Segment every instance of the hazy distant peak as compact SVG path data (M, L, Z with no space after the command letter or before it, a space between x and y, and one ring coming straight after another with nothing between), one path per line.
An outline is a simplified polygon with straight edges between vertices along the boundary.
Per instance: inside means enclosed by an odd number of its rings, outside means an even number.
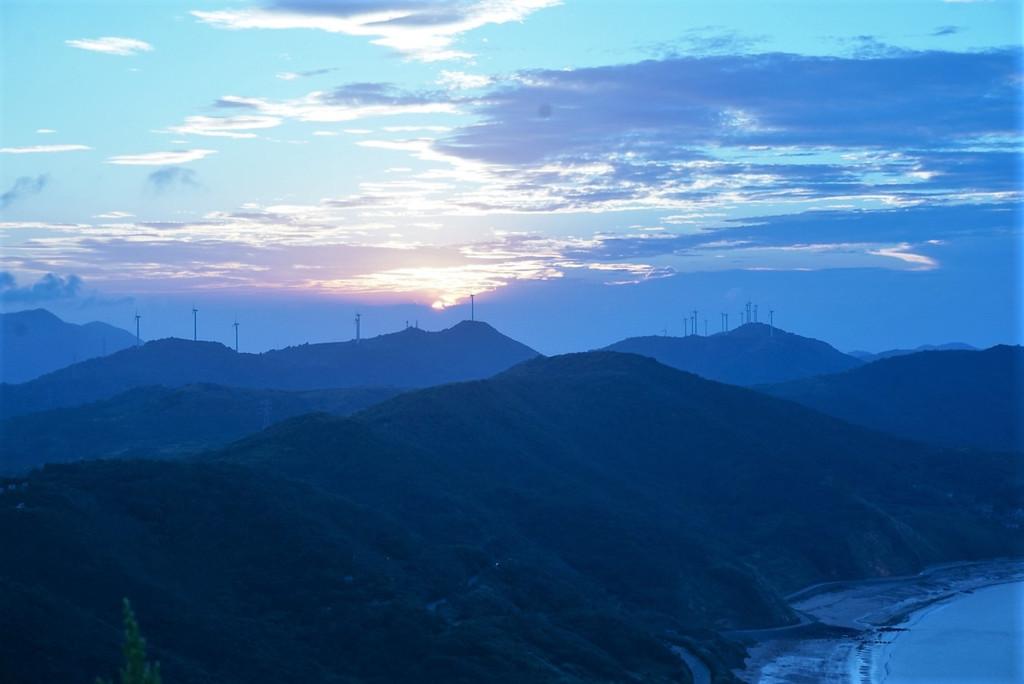
M93 357L108 355L135 343L135 336L124 330L105 323L96 322L80 325L65 322L46 309L33 309L0 315L0 347L3 351L0 361L0 379L9 383L21 383Z

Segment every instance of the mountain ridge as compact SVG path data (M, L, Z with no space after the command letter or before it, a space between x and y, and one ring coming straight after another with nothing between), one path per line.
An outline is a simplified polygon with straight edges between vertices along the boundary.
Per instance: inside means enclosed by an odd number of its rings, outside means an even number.
M44 308L0 314L0 382L21 383L86 359L107 355L134 345L137 338L127 331L98 321L79 325L66 322Z
M18 385L0 384L0 415L6 417L100 400L137 386L152 385L178 386L203 382L235 387L290 390L307 390L370 385L377 386L414 387L485 377L539 353L503 335L486 323L465 321L439 333L409 330L355 342L304 345L258 354L236 353L220 343L166 338L101 358L88 360Z
M847 421L910 439L953 447L1024 452L1024 347L1000 345L984 350L933 350L889 357L840 373L756 387L760 391L801 404Z
M741 386L749 386L841 371L861 365L862 361L839 351L827 343L787 332L779 328L760 323L747 323L727 332L721 332L708 336L692 335L684 337L651 336L625 339L603 348L602 351L615 351L639 354L652 357L664 364L682 370L695 373L709 379Z

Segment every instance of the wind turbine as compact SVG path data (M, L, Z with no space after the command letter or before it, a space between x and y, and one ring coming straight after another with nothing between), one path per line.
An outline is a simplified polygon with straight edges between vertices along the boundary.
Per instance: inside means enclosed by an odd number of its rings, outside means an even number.
M769 312L770 335L771 337L773 334L773 313L774 313L773 309L770 309Z
M475 321L475 294L470 294L471 314L471 321Z
M355 320L356 338L355 340L357 344L360 342L360 324L361 314L357 313L355 316Z
M138 348L140 345L140 321L141 317L136 310L135 316L137 339L136 347Z
M195 307L195 303L193 303L192 311L193 315L194 331L194 342L197 341L197 313L198 309Z
M238 328L239 324L236 319L233 325L235 332L235 350L237 354L239 349L238 338Z

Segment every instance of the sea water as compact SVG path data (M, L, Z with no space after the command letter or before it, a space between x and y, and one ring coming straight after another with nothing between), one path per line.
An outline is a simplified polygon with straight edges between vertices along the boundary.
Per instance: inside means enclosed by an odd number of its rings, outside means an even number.
M906 628L878 656L881 662L876 681L883 684L957 683L962 684L1019 684L1024 682L1024 582L1016 582L979 589L920 612L902 626Z

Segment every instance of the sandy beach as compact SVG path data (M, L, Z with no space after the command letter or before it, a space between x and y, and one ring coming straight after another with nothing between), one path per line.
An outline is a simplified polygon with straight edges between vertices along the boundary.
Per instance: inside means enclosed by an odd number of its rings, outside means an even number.
M1024 560L1005 560L980 563L958 563L930 567L918 575L872 580L829 583L806 588L788 597L793 608L806 618L801 625L787 628L734 633L734 637L748 644L749 656L744 670L734 673L744 681L765 684L842 683L875 684L885 679L886 664L893 655L893 642L927 610L965 593L997 585L1024 580Z

